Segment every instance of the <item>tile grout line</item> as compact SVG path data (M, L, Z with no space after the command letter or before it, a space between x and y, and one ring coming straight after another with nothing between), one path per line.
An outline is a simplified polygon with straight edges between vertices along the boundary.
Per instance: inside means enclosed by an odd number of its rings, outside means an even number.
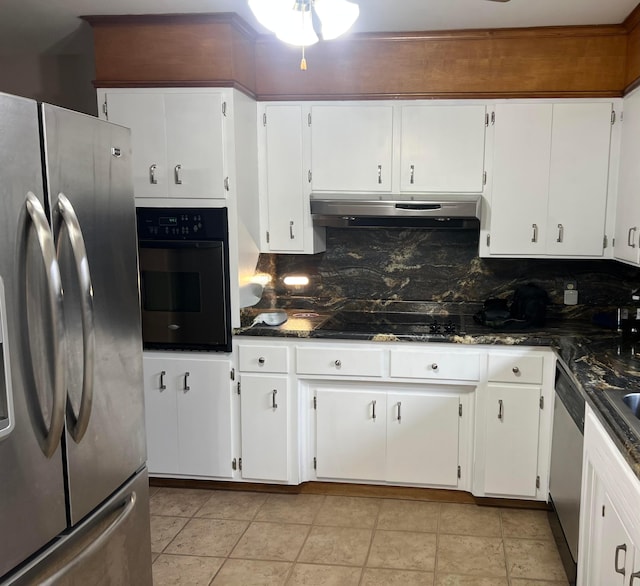
M438 572L438 564L440 540L442 524L442 503L438 503L438 509L436 527L436 547L434 563L433 580L433 585L435 586Z
M505 538L502 510L499 510L499 518L501 537L505 567L506 577L508 586L511 586L511 578L509 568Z
M359 586L363 583L366 568L368 567L368 563L373 543L377 529L380 515L382 507L384 503L385 499L380 498L378 507L375 520L371 529L371 536L369 542L369 546L365 557L364 562L361 568L361 573L359 583L358 581Z

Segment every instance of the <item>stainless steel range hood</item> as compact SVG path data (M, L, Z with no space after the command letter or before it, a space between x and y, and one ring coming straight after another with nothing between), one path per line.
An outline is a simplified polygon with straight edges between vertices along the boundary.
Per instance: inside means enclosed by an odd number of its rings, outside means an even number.
M311 195L311 213L314 224L320 226L345 227L416 227L436 229L479 229L481 195L446 195L417 197L410 199L376 199L370 196L356 196L351 194L340 197L335 195L331 197Z

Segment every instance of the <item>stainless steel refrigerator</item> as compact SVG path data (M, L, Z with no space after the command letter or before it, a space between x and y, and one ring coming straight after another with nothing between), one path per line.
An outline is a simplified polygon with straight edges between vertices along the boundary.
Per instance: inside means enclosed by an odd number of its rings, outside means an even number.
M0 93L0 525L0 584L148 585L152 582L142 379L142 362L138 289L135 214L130 166L131 156L128 130L96 118Z

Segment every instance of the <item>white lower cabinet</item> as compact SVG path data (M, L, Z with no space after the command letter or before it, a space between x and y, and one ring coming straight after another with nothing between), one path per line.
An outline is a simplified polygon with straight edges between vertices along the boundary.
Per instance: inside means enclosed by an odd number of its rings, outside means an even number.
M578 586L640 586L640 512L638 506L640 499L640 482L593 412L588 406L585 421L585 437L578 565Z
M458 393L410 391L390 391L348 388L338 385L325 387L318 385L313 387L316 416L316 474L318 478L440 486L458 488L460 398Z
M228 357L183 355L168 353L145 353L143 361L144 371L145 417L147 440L148 466L150 474L174 476L232 478L232 428L233 414L232 410L231 361Z
M288 447L291 441L288 430L288 417L289 403L288 380L286 376L271 376L243 374L240 381L241 387L240 401L241 409L242 475L243 479L287 482L289 478Z

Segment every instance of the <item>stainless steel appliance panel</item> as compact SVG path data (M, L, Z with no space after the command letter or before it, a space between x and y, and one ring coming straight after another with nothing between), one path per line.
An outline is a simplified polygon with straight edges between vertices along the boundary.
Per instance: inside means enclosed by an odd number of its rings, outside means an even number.
M12 577L5 586L47 585L66 586L148 586L152 585L147 468L145 468L69 534L64 535L49 549Z
M43 371L52 372L63 341L58 337L57 353L53 351L54 335L60 336L59 315L61 292L56 277L55 251L44 213L37 105L34 101L0 94L0 278L4 286L5 307L0 318L4 330L1 347L3 360L8 355L7 368L2 368L0 420L6 433L0 433L0 513L3 529L0 533L0 577L33 552L42 547L66 527L62 456L59 444L62 428L64 402L55 400L52 382L56 377L42 377ZM33 322L43 323L41 335L28 334L27 313L29 303ZM8 432L7 394L12 388L14 427ZM38 302L34 295L41 292L45 301ZM42 259L46 251L50 254L47 263ZM63 381L57 378L59 392Z
M140 313L137 272L137 245L131 169L129 130L84 115L47 105L42 105L46 174L53 226L65 293L64 311L68 343L68 393L66 429L71 524L77 523L143 466L146 458L144 423Z

